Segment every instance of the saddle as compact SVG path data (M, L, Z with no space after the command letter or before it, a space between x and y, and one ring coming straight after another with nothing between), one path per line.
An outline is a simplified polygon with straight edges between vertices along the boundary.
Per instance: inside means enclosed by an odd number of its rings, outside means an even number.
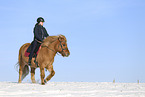
M29 57L31 50L31 45L30 45L25 52L25 57ZM39 50L36 49L33 54L33 58L36 58L38 54L41 47L41 46L37 49Z

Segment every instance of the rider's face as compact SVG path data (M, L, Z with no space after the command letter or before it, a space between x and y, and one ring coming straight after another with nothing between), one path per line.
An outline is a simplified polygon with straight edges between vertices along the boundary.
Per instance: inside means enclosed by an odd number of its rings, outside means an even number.
M38 23L42 26L43 26L43 22Z

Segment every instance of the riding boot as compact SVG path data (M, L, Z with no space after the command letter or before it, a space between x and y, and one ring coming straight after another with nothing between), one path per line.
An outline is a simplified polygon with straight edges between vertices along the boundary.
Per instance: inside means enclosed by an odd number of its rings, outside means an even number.
M30 67L31 65L31 59L29 59L28 64Z

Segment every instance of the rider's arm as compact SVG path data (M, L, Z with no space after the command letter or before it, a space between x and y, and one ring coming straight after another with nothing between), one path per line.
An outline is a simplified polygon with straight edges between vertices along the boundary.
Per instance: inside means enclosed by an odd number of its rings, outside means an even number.
M34 37L38 40L42 42L43 40L42 34L41 27L42 26L38 25L34 28Z

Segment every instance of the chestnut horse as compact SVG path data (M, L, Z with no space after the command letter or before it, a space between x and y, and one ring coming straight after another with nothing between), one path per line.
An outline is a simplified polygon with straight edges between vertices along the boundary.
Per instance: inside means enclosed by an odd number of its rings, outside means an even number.
M68 57L70 54L69 50L68 50L66 37L63 35L60 35L56 36L50 36L45 39L44 40L42 44L41 43L41 47L38 54L36 58L36 60L38 62L40 70L41 82L42 86L43 85L48 81L54 76L55 72L53 69L53 66L54 58L57 52L58 52L64 57ZM25 43L27 44L22 45L19 51L19 57L18 61L19 65L19 78L18 82L21 83L23 79L27 76L29 72L28 61L29 57L25 57L25 52L30 45L30 43ZM33 65L30 66L31 70L31 79L32 83L36 83L35 78L35 70L37 67L37 66L34 61L35 59L35 58L32 58L31 64ZM45 73L44 69L46 68L50 73L46 78L47 79L43 79L45 78Z

